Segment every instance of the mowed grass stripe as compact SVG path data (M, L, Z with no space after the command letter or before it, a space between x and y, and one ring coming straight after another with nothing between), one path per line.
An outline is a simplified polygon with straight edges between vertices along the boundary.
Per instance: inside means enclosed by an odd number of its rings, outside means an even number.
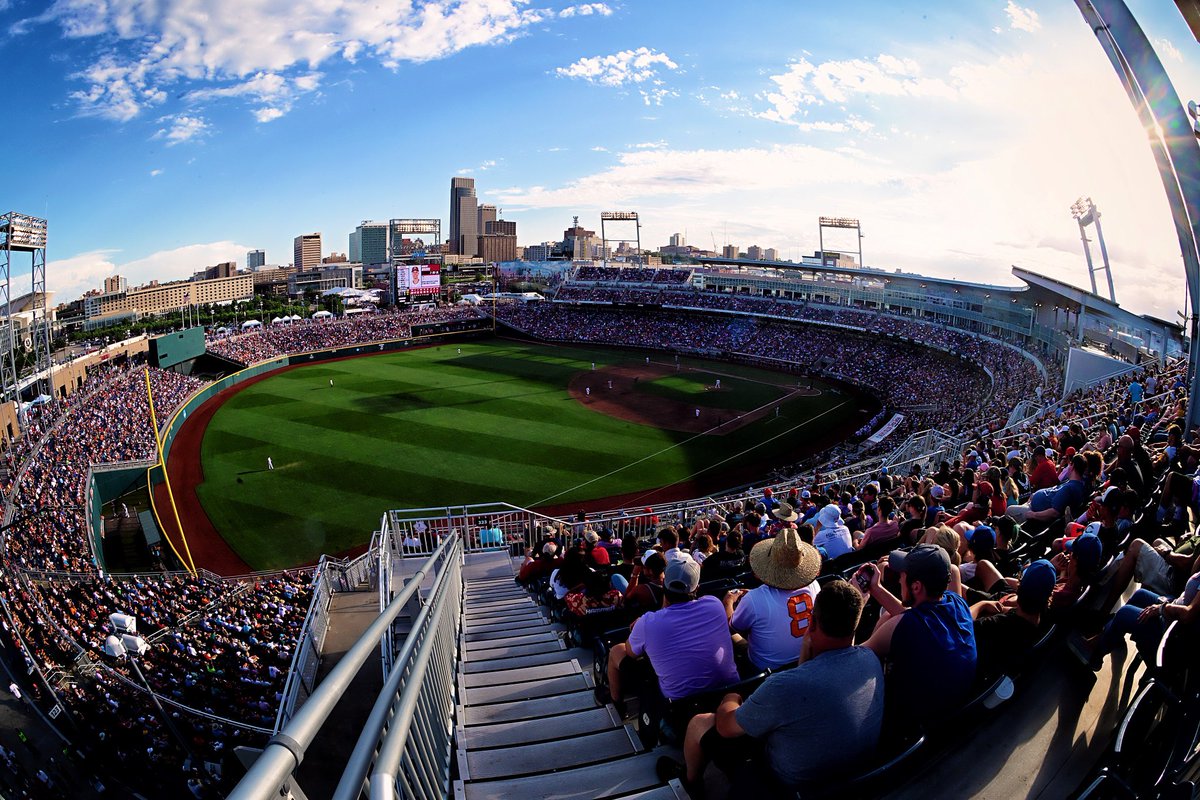
M644 363L644 355L494 342L444 346L299 367L255 384L234 395L215 415L201 446L206 483L197 490L214 523L246 561L256 568L276 568L314 560L323 552L341 552L366 541L387 508L436 507L495 501L529 505L553 496L563 503L651 489L673 483L779 432L778 420L759 420L732 437L690 437L607 417L570 398L565 388L572 375L596 367ZM708 362L703 376L682 372L694 384L716 373L771 383L760 390L782 394L794 385L789 376ZM829 395L788 401L782 408L787 428L845 399ZM726 465L768 463L812 435L807 431L770 444ZM759 391L722 392L737 410L750 411ZM822 419L821 427L846 422L848 412L839 412ZM274 459L276 470L266 472L266 457Z

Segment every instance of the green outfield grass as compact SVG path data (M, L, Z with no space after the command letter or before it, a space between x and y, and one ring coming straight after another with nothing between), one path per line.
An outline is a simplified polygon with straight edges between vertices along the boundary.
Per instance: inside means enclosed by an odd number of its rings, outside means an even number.
M592 410L571 398L565 388L572 375L596 366L645 362L640 354L495 341L462 343L305 366L266 379L237 393L216 412L201 443L204 481L196 490L213 523L244 560L257 569L286 567L364 543L386 509L502 501L529 506L575 502L656 488L690 478L714 487L728 485L730 473L783 460L811 437L853 422L861 404L856 398L826 389L818 396L785 401L779 418L764 418L729 436L693 436L626 422ZM783 396L795 378L736 365L685 360L681 372L643 383L639 389L715 408L748 411ZM729 391L705 392L718 376Z

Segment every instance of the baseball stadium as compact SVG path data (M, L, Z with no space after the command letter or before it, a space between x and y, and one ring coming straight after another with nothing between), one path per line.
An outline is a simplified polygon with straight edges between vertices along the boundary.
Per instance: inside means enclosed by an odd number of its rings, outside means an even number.
M685 800L689 798L1191 798L1200 779L1199 564L1198 328L1126 310L1109 294L1015 266L1005 285L929 276L846 258L823 249L798 261L709 256L665 265L634 259L562 259L535 292L485 291L464 299L436 269L397 256L392 301L351 313L317 312L138 336L35 367L23 402L2 408L0 642L16 699L27 698L49 733L20 741L54 765L36 795L0 782L0 797L392 798ZM1165 129L1159 162L1199 307L1200 142L1139 88L1160 77L1145 60L1140 28L1108 2L1080 4L1139 110ZM45 219L0 215L3 248L45 255ZM498 261L489 277L495 285L528 265ZM821 227L861 229L856 219L821 217Z

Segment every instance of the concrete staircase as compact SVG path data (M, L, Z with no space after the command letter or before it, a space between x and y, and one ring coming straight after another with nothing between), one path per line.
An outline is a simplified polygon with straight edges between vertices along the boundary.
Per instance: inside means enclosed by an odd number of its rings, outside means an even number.
M686 800L687 795L677 781L664 785L654 773L658 753L643 752L635 732L621 720L613 706L597 704L590 674L591 651L565 648L558 625L552 625L535 602L510 576L493 569L475 578L466 570L456 733L458 778L454 787L456 800L500 800L510 798L544 798L548 800L590 800L604 798L636 798L640 800Z

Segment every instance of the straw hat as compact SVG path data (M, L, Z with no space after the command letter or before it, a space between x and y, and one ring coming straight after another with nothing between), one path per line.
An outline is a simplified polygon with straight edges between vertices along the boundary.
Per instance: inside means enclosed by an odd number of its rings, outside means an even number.
M787 503L780 503L779 507L772 512L775 517L781 521L786 522L792 522L798 519L798 515L793 506Z
M754 546L750 554L750 561L753 572L763 583L782 590L793 590L802 588L812 583L820 572L821 556L814 547L800 540L797 530L789 528L782 531L774 538L761 541Z

